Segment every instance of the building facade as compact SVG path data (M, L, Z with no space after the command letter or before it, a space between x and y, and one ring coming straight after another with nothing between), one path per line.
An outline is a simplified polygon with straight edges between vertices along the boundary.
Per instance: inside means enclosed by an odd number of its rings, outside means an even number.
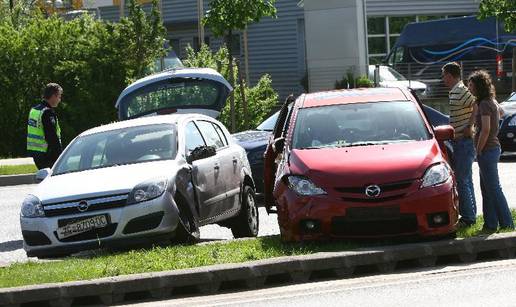
M264 74L270 74L275 88L283 99L290 93L298 94L306 90L308 65L307 49L311 49L313 44L322 43L312 39L307 40L306 32L312 32L311 37L317 37L312 28L307 29L305 6L310 6L307 0L276 0L277 19L264 18L261 22L248 26L248 46L249 80L252 86ZM363 11L356 10L358 19L365 18L365 22L355 22L350 26L346 24L347 20L342 17L343 31L354 32L352 36L365 40L365 52L358 49L364 59L357 62L361 66L380 62L387 54L406 23L419 21L476 14L480 0L356 0ZM168 37L171 45L180 58L185 56L185 49L188 44L195 48L198 46L198 34L197 0L162 0L161 4L164 23L168 31ZM119 19L120 10L117 2L112 5L105 5L107 0L102 0L102 5L98 6L100 17L107 20L115 21ZM338 74L343 75L347 72L343 67L336 67L333 75L318 83L317 89L330 88L335 81L331 80ZM215 51L222 43L221 39L213 36L208 29L205 29L205 42ZM236 58L243 56L243 41L240 33L237 33L234 48L234 54ZM323 0L329 5L339 5L348 0ZM322 47L330 48L339 44L335 40ZM317 31L321 31L321 35L327 35L323 24ZM205 0L205 11L209 9L209 1ZM95 2L90 2L91 6L95 8ZM355 71L363 72L365 67ZM150 8L150 4L145 4L146 9ZM326 31L339 31L332 28ZM353 40L348 44L357 44ZM337 34L335 39L342 39ZM334 26L338 19L332 21Z

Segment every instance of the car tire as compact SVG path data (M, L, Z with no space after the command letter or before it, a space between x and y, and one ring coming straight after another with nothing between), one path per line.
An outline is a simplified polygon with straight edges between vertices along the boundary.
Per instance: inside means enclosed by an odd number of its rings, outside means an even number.
M241 201L241 208L239 213L232 221L231 226L231 230L235 238L250 237L255 237L258 235L259 225L259 215L258 210L255 199L255 193L253 188L247 185L245 185L243 191Z
M196 243L200 238L200 231L198 226L195 222L194 218L191 212L187 209L180 205L179 210L179 222L175 234L174 240L178 243Z

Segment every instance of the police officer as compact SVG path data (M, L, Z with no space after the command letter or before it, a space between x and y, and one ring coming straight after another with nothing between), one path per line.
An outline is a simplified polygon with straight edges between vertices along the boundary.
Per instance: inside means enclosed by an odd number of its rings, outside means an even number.
M57 116L54 110L60 102L63 90L61 86L55 83L50 83L45 86L43 93L43 100L31 109L29 114L27 130L27 151L29 156L33 157L35 163L38 169L47 168L52 167L54 163L62 152L61 135L61 131Z

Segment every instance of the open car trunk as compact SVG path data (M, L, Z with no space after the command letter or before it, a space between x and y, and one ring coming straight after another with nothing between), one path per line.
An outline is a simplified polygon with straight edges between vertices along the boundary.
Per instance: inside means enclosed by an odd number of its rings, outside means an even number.
M186 68L166 71L146 77L136 81L125 89L120 95L115 105L118 110L118 116L119 120L125 120L139 117L175 113L198 113L210 116L216 118L220 113L232 89L231 85L215 70L207 68Z

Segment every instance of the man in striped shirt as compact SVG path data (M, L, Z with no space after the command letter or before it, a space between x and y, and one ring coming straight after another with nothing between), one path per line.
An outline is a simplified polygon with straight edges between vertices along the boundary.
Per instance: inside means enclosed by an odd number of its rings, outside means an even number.
M453 127L455 132L455 136L452 142L453 150L453 157L452 166L456 176L459 199L459 212L461 217L459 221L459 227L468 227L475 223L476 219L476 204L472 176L472 166L475 156L475 151L472 136L472 124L474 121L474 116L472 116L475 98L469 91L461 79L461 68L459 64L454 61L443 66L442 71L442 79L444 83L450 90L449 94L450 114L450 123Z

